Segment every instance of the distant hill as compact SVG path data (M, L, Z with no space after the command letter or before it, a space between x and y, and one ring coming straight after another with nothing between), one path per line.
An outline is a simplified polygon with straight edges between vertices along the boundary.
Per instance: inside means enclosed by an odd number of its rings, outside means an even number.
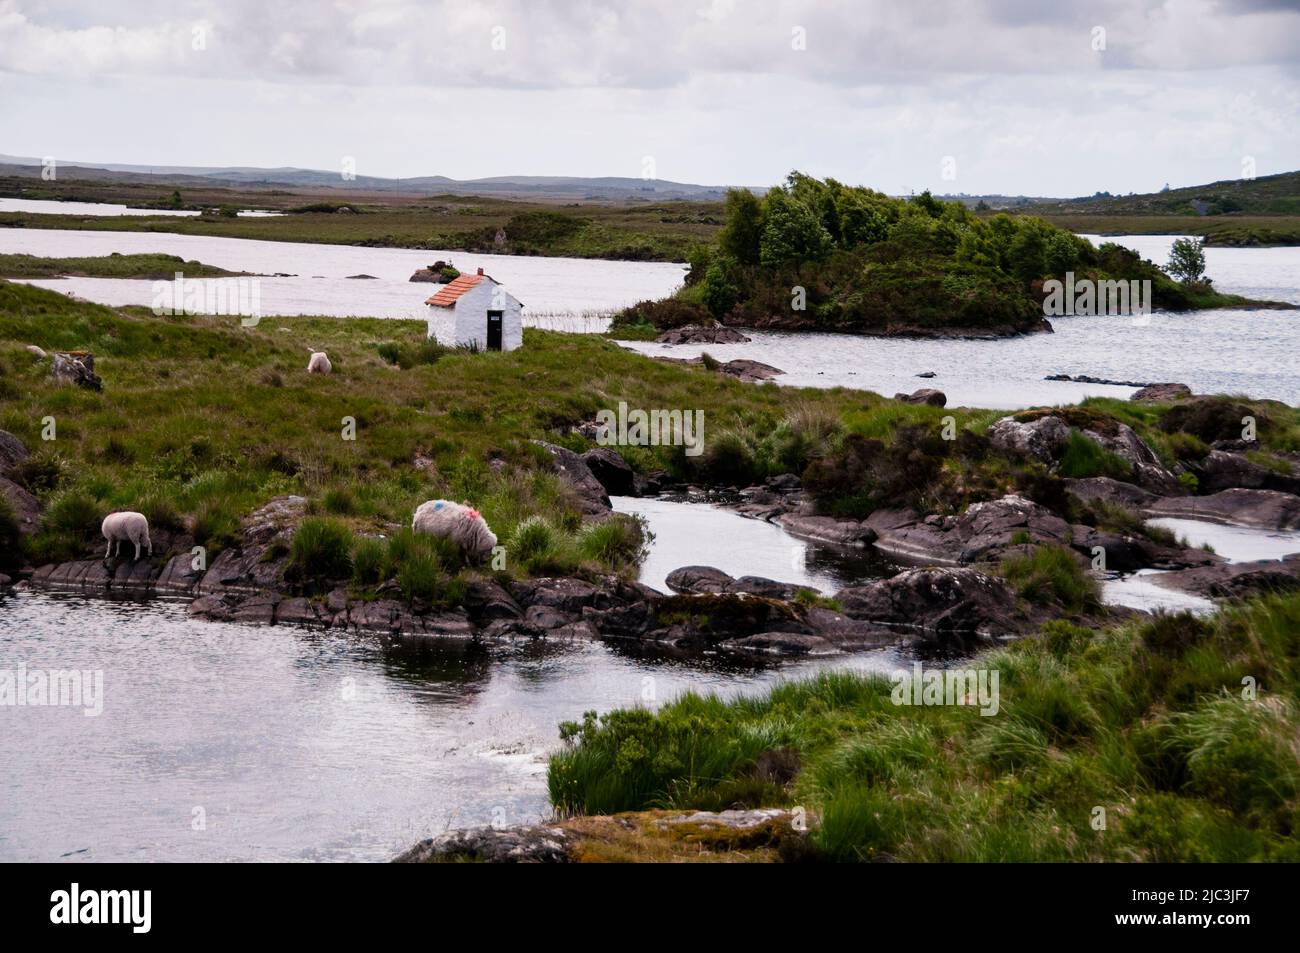
M462 181L439 175L402 178L389 178L360 175L345 180L339 172L298 168L147 166L132 164L86 162L68 160L58 164L61 177L98 181L109 181L178 186L213 185L246 187L336 189L352 193L368 191L409 194L432 193L516 197L618 200L627 199L717 201L723 197L727 187L628 177L500 176ZM0 155L0 175L38 176L42 161L38 158Z
M1145 194L1123 196L1099 193L1090 197L1059 200L1038 200L1023 209L1034 214L1091 215L1178 215L1212 216L1238 214L1261 215L1300 215L1300 170L1252 179L1236 179Z

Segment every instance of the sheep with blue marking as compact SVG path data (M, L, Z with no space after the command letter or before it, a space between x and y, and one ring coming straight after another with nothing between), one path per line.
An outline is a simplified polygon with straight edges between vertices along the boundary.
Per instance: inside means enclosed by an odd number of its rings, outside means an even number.
M424 502L415 510L412 522L412 530L417 533L427 534L451 540L469 560L480 560L486 558L497 544L497 538L479 512L467 504L460 504L445 500L432 500Z
M141 513L130 511L122 511L109 514L102 522L101 530L103 537L109 542L105 555L106 559L113 555L115 549L120 552L120 546L123 541L134 544L136 561L140 558L142 544L152 556L152 547L147 518Z

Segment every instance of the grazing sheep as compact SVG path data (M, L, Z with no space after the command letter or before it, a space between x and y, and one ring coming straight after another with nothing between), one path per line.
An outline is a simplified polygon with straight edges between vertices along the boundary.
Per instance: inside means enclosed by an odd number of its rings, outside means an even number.
M444 500L430 500L420 505L415 511L412 523L412 531L449 539L455 543L466 556L472 559L484 559L497 544L497 537L490 529L479 512L468 505Z
M332 365L326 353L312 351L307 368L308 373L329 374L332 370Z
M152 547L147 518L138 512L124 511L112 513L105 517L102 524L102 534L108 542L105 558L109 558L116 547L119 551L122 540L133 543L135 547L135 559L139 560L142 543L147 549L148 553L152 556Z

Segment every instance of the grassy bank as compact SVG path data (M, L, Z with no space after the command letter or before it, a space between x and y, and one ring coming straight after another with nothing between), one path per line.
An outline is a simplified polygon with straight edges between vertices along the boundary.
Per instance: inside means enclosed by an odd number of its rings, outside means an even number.
M321 530L323 556L302 558L328 564L334 552L371 567L377 555L367 537L392 534L408 523L415 504L437 496L474 502L526 572L565 571L586 566L627 569L636 547L582 530L579 503L532 440L541 437L584 450L589 444L568 428L610 406L707 408L710 422L773 426L805 402L830 415L836 406L868 408L880 402L872 395L756 387L705 371L652 362L600 337L527 331L525 347L515 352L476 354L446 350L426 341L422 322L322 318L266 318L256 328L242 328L238 318L157 316L141 308L111 309L24 285L0 282L0 428L15 433L34 452L16 476L47 505L43 530L27 543L36 564L92 552L100 518L111 509L139 509L161 528L191 527L198 541L216 549L233 541L241 518L276 495L307 495L315 515L333 525ZM31 343L50 350L91 349L105 386L101 393L58 384L23 348ZM627 457L643 469L684 460L679 448L628 448ZM308 349L327 350L335 369L329 377L306 374ZM356 420L356 440L343 440L344 418ZM41 439L46 417L55 424L55 440Z
M990 717L969 706L898 706L892 702L893 679L840 673L784 684L760 696L729 701L689 693L658 711L622 710L562 727L569 746L551 759L548 777L552 801L560 811L601 814L627 810L774 805L804 806L814 820L812 843L819 857L834 860L996 861L1223 861L1300 859L1295 834L1300 818L1300 719L1300 594L1234 606L1205 621L1186 614L1096 632L1057 621L1008 648L976 657L968 666L999 672L1000 708ZM1242 697L1247 678L1259 689L1257 699Z
M232 272L196 261L186 261L179 256L163 254L127 254L114 253L105 256L52 258L20 254L0 254L0 278L33 278L87 277L128 278L172 281L176 272L183 272L186 278L227 277L248 274L241 272Z

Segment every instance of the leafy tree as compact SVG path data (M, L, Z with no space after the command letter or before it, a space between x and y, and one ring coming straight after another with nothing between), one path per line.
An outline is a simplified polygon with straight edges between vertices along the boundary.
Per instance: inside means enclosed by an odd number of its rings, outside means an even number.
M911 203L922 209L933 218L938 218L944 212L944 203L933 197L929 190L925 190L921 194L913 196L909 199Z
M1021 226L1008 248L1007 263L1009 271L1023 282L1028 283L1042 276L1046 267L1046 245L1042 233L1029 223Z
M1204 239L1180 238L1173 243L1166 269L1170 275L1186 284L1200 280L1205 273Z
M1078 260L1078 245L1072 236L1062 231L1051 233L1046 242L1044 260L1046 274L1063 278L1066 272L1074 269Z
M726 315L735 304L738 296L738 289L730 278L728 265L731 264L725 258L712 261L706 270L701 286L701 299L703 303L715 317L720 319Z
M959 263L981 267L999 268L1001 258L998 246L996 233L990 228L973 228L965 233L960 240L956 252L956 258Z
M719 245L727 255L744 265L759 264L764 223L763 206L759 199L747 189L729 189L726 195L725 204L726 222L719 236Z
M820 220L816 212L803 203L795 200L784 189L774 189L767 195L765 223L760 249L760 260L763 265L770 266L802 261L822 261L829 255L834 246L832 237Z
M712 262L714 257L714 247L704 243L696 243L688 250L687 259L689 267L685 279L685 285L690 286L702 282L709 266Z
M884 240L888 233L888 223L875 209L854 196L848 196L840 205L839 222L842 247L851 248L858 245L875 243Z

